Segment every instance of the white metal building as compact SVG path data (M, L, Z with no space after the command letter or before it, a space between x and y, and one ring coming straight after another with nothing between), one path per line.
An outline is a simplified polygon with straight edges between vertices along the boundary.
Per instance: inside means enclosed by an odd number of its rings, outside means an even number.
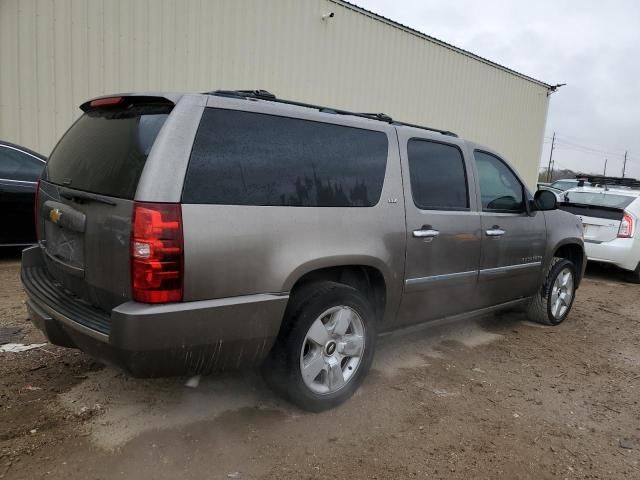
M215 89L266 89L280 97L359 111L383 112L399 120L447 129L500 151L515 164L531 186L535 185L548 105L548 85L340 0L0 0L0 138L49 154L57 140L80 113L78 105L88 98L109 93L146 90L185 91L207 91ZM333 11L333 18L322 17Z

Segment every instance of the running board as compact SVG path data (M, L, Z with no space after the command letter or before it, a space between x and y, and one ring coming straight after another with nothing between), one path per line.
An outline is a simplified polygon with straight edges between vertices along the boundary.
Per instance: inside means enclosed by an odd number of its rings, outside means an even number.
M409 333L421 331L425 329L445 325L467 319L480 316L497 311L513 307L519 306L526 303L530 300L530 297L523 298L476 310L442 318L428 321L386 332L380 333L378 337L402 336Z

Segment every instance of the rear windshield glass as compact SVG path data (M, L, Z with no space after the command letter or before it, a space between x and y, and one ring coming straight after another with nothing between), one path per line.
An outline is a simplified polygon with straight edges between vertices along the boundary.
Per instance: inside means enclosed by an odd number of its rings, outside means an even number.
M68 131L59 142L49 158L46 169L47 180L53 183L67 186L71 188L120 198L133 199L139 179L152 146L169 113L168 107L148 107L136 106L123 110L105 110L85 113Z
M567 192L565 195L565 202L598 206L611 207L623 209L635 200L636 197L600 192L576 192Z
M183 201L189 203L268 206L365 207L376 205L381 195L388 152L387 135L382 132L292 118L239 111L208 108L204 113L194 144L184 186Z
M570 180L566 181L557 181L551 184L550 187L553 188L565 191L571 188L578 186L578 181L574 180ZM589 182L584 181L584 186L589 186L592 184Z

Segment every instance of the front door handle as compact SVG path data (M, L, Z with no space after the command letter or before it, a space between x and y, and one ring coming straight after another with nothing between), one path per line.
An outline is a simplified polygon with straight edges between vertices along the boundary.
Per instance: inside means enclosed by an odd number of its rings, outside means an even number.
M440 233L439 231L431 228L431 226L423 226L421 229L413 230L413 237L420 238L432 238L437 237Z
M499 237L505 234L506 232L497 225L495 225L485 231L486 235L492 237Z

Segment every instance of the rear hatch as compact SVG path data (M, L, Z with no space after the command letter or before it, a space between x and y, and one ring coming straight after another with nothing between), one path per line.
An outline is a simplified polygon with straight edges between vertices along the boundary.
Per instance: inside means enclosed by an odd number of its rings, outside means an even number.
M560 208L579 217L583 224L585 241L597 243L607 242L616 239L618 235L625 209L636 197L604 191L570 191L564 194L565 201L560 204Z
M138 183L153 143L173 107L173 103L163 98L130 96L96 100L81 106L85 112L62 137L49 158L39 187L38 210L38 238L43 251L48 272L66 289L92 305L108 311L117 305L131 298L130 255L130 244L133 203Z

